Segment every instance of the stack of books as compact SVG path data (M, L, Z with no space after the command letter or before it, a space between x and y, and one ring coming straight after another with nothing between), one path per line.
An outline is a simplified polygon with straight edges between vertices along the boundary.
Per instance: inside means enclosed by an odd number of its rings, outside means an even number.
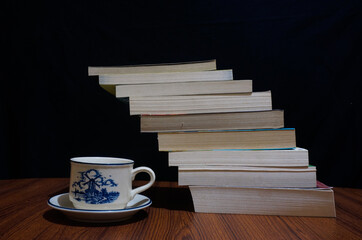
M167 64L114 67L89 67L89 75L99 75L99 84L118 98L129 98L130 115L141 115L141 131L158 133L159 151L169 151L169 165L178 167L178 184L189 186L196 212L304 216L335 217L335 207L333 189L317 181L315 167L309 165L308 150L297 147L295 129L284 127L284 111L273 109L271 91L253 92L251 80L234 80L232 70L217 70L215 59L210 61Z

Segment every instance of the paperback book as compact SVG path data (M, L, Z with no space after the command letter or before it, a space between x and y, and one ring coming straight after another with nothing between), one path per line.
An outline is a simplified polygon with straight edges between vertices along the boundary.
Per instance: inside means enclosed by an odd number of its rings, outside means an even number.
M172 72L150 73L141 73L125 74L99 75L99 84L104 85L134 84L164 83L187 82L205 82L210 81L229 80L233 80L233 75L232 70L216 70L212 71L185 72Z
M174 132L170 132L158 133L158 139L159 151L177 151L200 150L231 149L281 149L296 148L295 128L283 128L281 129L264 129L242 130L206 131Z
M216 59L211 59L213 60L199 61L187 62L171 63L149 64L132 65L116 66L92 66L88 67L88 75L90 76L112 74L123 74L144 73L148 73L171 72L188 72L201 71L216 70L217 66L216 65Z
M124 97L147 96L152 96L189 95L216 94L244 93L252 93L252 80L231 80L229 81L219 81L197 82L164 83L140 84L118 85L116 87L116 97Z
M193 200L195 212L212 213L249 214L258 215L302 216L315 217L336 217L335 205L333 189L318 182L316 188L258 188L236 187L204 186L189 186Z
M250 150L237 149L229 150L215 150L193 151L183 151L169 152L168 156L169 166L179 166L179 167L187 165L191 166L195 165L212 166L241 166L264 167L302 167L306 168L309 164L308 154L308 150L301 148L293 148L291 149L272 149Z
M284 128L284 110L271 110L269 111L241 112L223 113L188 114L162 115L141 115L140 119L141 121L141 132L174 132L185 131L226 130L249 129L259 129Z
M316 187L316 169L313 165L306 168L257 167L235 166L226 165L222 166L193 165L183 165L179 167L178 174L178 181L179 185L197 185L230 186L257 187L286 187L309 188Z
M189 114L206 113L237 112L263 111L272 110L272 100L270 91L258 92L234 94L201 95L181 96L156 96L134 97L129 97L130 115L154 115L177 114Z

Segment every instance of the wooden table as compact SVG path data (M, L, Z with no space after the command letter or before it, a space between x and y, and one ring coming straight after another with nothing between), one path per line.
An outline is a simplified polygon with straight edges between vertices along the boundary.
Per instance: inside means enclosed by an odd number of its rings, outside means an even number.
M69 179L20 179L16 180L0 180L0 239L49 239L53 240L61 239L184 239L314 239L330 240L335 239L362 239L362 189L335 188L335 194L337 218L286 217L272 216L217 214L194 213L191 196L188 188L177 186L177 182L158 182L144 194L153 200L152 206L138 212L132 219L118 223L98 224L76 222L69 220L60 212L49 207L46 202L51 196L68 191Z

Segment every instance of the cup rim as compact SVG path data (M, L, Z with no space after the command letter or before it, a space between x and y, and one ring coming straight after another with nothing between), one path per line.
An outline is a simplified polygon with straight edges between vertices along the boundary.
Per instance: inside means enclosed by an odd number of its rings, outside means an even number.
M89 156L87 157L76 157L70 158L70 162L73 163L83 164L94 165L108 165L106 166L113 165L118 165L116 166L125 165L130 165L134 164L134 161L129 159L123 158L109 157Z

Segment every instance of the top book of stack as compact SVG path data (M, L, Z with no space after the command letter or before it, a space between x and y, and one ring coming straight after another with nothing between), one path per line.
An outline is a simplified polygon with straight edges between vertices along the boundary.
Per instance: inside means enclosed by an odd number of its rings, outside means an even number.
M199 61L187 62L173 63L151 64L137 65L115 66L110 66L100 67L92 66L88 67L88 72L89 76L103 75L114 74L124 74L147 73L151 73L174 72L186 72L203 71L216 70L216 59L211 59L213 60Z
M206 61L175 63L140 65L133 65L114 67L89 67L88 71L90 76L99 75L99 82L100 86L112 94L116 95L116 90L115 86L128 85L127 89L123 90L128 92L130 87L138 86L146 84L185 83L213 81L225 81L233 79L233 75L232 70L216 70L216 60L210 60ZM129 97L122 94L116 97ZM159 86L166 92L163 86ZM122 89L118 89L117 91L122 92ZM135 91L140 92L137 88Z
M118 67L89 67L89 74L99 74L99 84L108 91L114 94L119 98L129 98L130 110L130 115L150 115L191 114L220 113L262 111L267 111L272 110L271 101L271 92L252 92L252 80L234 80L232 70L216 70L216 60L208 60L210 61L168 64L150 65L142 65Z

